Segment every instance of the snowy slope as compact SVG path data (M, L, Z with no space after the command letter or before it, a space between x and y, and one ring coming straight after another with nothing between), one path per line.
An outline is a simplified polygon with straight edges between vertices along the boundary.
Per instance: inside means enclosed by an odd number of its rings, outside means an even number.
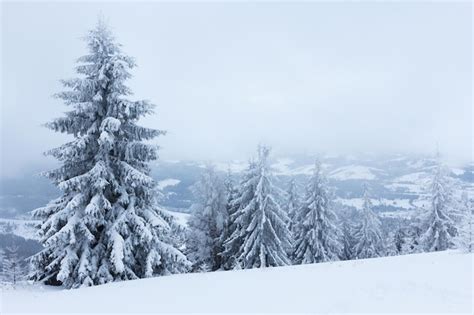
M0 313L25 312L65 313L74 312L86 313L163 312L169 313L188 312L219 312L323 312L386 313L390 312L433 313L472 313L472 255L449 252L442 252L333 263L251 270L180 275L110 284L101 286L67 291L47 288L41 290L37 287L21 288L4 291Z

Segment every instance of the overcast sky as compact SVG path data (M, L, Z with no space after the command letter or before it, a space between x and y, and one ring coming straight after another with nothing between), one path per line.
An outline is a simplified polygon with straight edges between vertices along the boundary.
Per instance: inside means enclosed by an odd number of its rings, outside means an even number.
M470 2L460 3L350 3L325 4L320 2L299 4L249 3L89 3L64 4L54 3L2 3L1 161L3 174L12 175L34 164L43 164L47 160L41 153L68 140L66 136L55 133L40 126L68 109L51 95L61 90L58 80L74 77L74 61L87 51L81 37L95 24L99 13L106 18L126 53L136 58L138 65L130 82L136 99L149 99L157 105L156 114L143 120L141 124L167 130L169 134L156 141L162 146L161 157L167 159L202 159L211 160L244 159L251 155L259 141L270 144L278 154L323 152L333 154L372 152L433 153L437 141L444 156L457 161L471 160L472 138L472 10Z

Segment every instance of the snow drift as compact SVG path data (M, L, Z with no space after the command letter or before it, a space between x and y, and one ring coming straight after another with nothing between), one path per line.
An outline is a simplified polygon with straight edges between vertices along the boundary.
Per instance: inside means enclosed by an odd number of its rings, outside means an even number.
M466 313L472 314L472 280L472 255L455 252L439 252L353 261L326 263L298 266L197 274L186 274L108 284L100 286L71 290L33 287L3 290L0 313L33 312L51 313L56 312L96 313L103 312L117 313L164 312L168 313L189 312L323 312L372 312L385 313L389 312Z

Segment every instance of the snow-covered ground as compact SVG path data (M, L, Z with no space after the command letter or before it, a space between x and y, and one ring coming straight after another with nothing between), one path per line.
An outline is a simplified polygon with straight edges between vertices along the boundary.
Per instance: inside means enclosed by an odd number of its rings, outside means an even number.
M384 174L384 171L376 168L358 165L350 165L352 166L347 166L339 168L330 173L329 176L330 178L338 180L375 180L379 174Z
M37 230L35 226L39 223L39 221L31 220L10 219L6 219L0 218L0 233L7 234L12 234L23 237L22 238L35 240L38 239Z
M169 178L167 179L162 180L157 183L157 188L161 190L162 190L167 187L172 186L178 185L181 181L177 179Z
M181 312L208 313L249 312L258 313L267 312L368 313L461 313L472 314L473 293L472 288L473 274L472 270L473 256L456 252L442 252L342 262L325 263L310 265L199 274L187 274L109 284L96 287L73 290L61 290L34 286L3 291L0 310L1 314L18 312L29 313L39 312L48 313L127 313L154 312L177 313Z

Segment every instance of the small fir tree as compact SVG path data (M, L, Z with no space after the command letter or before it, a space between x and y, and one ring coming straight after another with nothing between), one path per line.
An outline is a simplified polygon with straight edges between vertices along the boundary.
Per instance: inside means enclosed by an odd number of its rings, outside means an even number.
M423 250L428 252L445 250L454 246L454 238L457 234L456 224L453 219L454 211L454 207L452 195L452 185L447 175L447 168L441 163L439 153L437 156L437 163L434 169L430 187L430 209L423 215L421 228L423 232L421 236L421 245Z
M360 223L356 226L354 234L355 242L353 255L355 259L378 257L384 256L385 252L384 239L382 233L382 229L381 222L378 216L374 213L372 204L370 199L367 185L364 185L364 194L363 198L364 200L360 216Z
M295 253L295 263L300 264L314 263L337 260L341 257L342 253L341 235L337 223L337 218L332 208L332 196L327 186L326 180L322 173L320 163L316 162L315 168L306 188L306 194L296 218Z
M19 249L17 245L13 244L5 248L5 252L3 258L3 277L9 284L16 285L18 281L22 280L24 273L24 267L18 253Z
M457 225L458 234L455 240L457 247L463 251L472 253L474 250L474 219L472 211L473 211L472 203L469 199L467 192L463 192L458 206L459 210L458 212L459 214Z
M298 194L298 191L295 179L291 179L289 185L287 193L287 197L286 204L284 208L286 211L290 221L289 222L289 229L293 236L294 234L295 236L295 227L294 223L296 219L297 214L300 207L300 198Z
M226 193L224 184L212 166L208 166L202 174L198 182L191 187L192 191L196 201L191 208L191 216L188 222L188 229L186 246L188 255L194 266L194 270L203 271L211 270L213 271L222 268L222 259L221 254L223 250L223 243L221 237L226 227L228 218L226 206Z
M290 261L287 254L287 250L291 245L291 236L287 226L288 217L278 204L277 190L274 186L268 160L270 148L260 146L258 150L258 157L255 162L251 162L243 177L238 195L234 200L234 205L238 207L231 216L231 221L233 233L226 242L226 255L232 257L234 268L239 267L244 269L288 265Z

